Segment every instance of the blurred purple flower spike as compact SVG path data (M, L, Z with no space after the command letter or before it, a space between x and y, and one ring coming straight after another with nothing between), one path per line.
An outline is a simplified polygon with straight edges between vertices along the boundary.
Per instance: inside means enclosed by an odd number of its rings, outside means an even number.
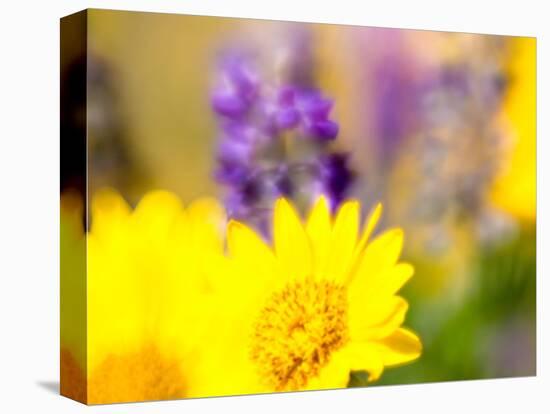
M303 85L289 81L280 84L264 81L254 69L256 61L252 59L252 55L233 51L223 55L218 68L218 80L211 96L211 103L219 125L220 135L217 156L218 165L214 175L216 180L228 189L225 201L229 216L245 221L260 230L267 238L270 234L271 210L275 199L282 196L306 203L310 202L311 195L326 194L334 210L343 199L353 180L345 155L332 153L327 144L338 136L339 125L329 118L334 102L309 84ZM298 151L299 156L293 155L293 148Z

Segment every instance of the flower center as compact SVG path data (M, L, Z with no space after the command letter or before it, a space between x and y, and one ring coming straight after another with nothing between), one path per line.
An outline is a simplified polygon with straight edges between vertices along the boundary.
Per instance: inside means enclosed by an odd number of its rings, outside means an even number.
M276 391L286 391L303 389L308 380L317 376L322 368L330 361L331 353L344 345L348 339L347 310L347 295L344 287L333 282L307 280L288 284L285 288L270 297L261 311L255 324L251 343L250 356L258 368L259 375Z
M154 345L148 345L137 351L124 354L111 354L96 368L90 377L89 384L88 403L97 404L183 398L185 397L185 382L182 373L176 360L171 360L162 355Z

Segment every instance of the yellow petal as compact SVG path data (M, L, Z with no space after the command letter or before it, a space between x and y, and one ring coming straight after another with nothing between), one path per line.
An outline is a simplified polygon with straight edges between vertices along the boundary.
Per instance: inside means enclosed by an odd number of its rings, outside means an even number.
M381 216L382 212L382 204L378 203L371 211L365 221L365 223L361 238L357 246L357 251L358 255L366 246L370 236L374 230Z
M358 259L359 264L350 282L350 286L357 285L351 289L363 292L369 289L370 285L397 262L403 246L403 231L398 228L386 231L370 243L366 247Z
M326 268L322 271L325 276L339 281L343 281L345 276L352 266L358 235L359 219L359 203L356 201L347 201L341 207L336 217L332 233L331 240L330 249L328 253L328 259Z
M313 262L314 271L316 274L320 273L321 269L325 269L332 230L331 219L328 203L326 197L322 196L317 199L317 200L308 218L306 226L306 232L311 242L314 264Z
M143 236L153 238L157 238L162 235L165 235L172 230L177 218L183 211L183 207L180 201L174 194L164 191L152 191L145 195L138 204L133 213L133 219L136 230Z
M421 355L422 349L422 345L418 336L411 331L405 328L401 328L379 342L379 347L382 358L385 365L396 365L406 363L415 360Z
M186 210L192 219L194 219L202 223L206 223L218 227L224 222L225 216L225 211L223 207L216 199L204 197L206 198L201 198L194 201L188 206Z
M350 363L351 370L356 371L367 371L369 374L369 382L379 379L384 369L384 364L378 347L371 343L359 343L353 342L346 347L346 349Z
M276 261L271 250L257 234L257 233L245 225L237 221L231 220L228 226L227 237L229 254L240 263L246 264L247 268L243 275L239 276L240 280L247 279L245 283L252 284L263 283L265 279L273 277L277 267Z
M389 335L401 326L405 319L406 314L408 310L408 302L399 296L394 296L388 299L378 302L373 301L360 303L356 302L350 302L350 311L349 320L352 339L359 341L365 341L383 338Z
M122 224L130 213L130 208L124 199L113 189L106 188L99 191L93 197L92 202L91 215L92 219L90 231L100 238L109 238L110 234L118 232Z
M312 271L312 254L309 241L296 210L285 199L281 198L276 201L274 213L274 245L277 258L280 262L285 271L285 277L295 279L302 279L311 275Z
M226 225L226 217L224 209L217 200L209 198L205 198L194 201L186 210L186 213L189 217L190 228L188 230L192 239L192 245L207 251L221 252L223 248L223 243L224 229Z
M373 301L379 301L384 298L388 298L395 295L414 274L414 267L407 263L402 262L391 267L380 273L378 277L372 277L363 281L367 283L361 283L361 279L356 279L349 287L350 294L355 298L363 298L363 300L368 302Z
M309 380L305 388L307 390L333 389L346 387L349 381L350 367L350 360L345 348L334 352L330 355L330 359L327 365L322 368L317 377L314 377Z
M216 200L212 198L202 198L192 202L186 210L185 210L190 219L190 222L198 228L193 229L193 236L202 240L206 240L218 243L223 240L224 229L226 222L225 208Z
M129 206L119 193L110 188L105 188L96 192L92 200L92 215L99 214L103 215L106 214L122 214L120 215L128 214L130 210Z
M403 262L396 265L384 274L380 279L381 283L379 287L379 295L393 295L397 293L410 279L414 273L414 267L408 263Z

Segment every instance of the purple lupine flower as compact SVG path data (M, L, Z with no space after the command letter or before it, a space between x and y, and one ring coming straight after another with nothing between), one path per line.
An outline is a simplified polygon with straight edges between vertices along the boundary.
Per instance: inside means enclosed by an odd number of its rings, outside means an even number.
M327 195L334 209L343 200L352 181L352 175L347 164L347 157L340 154L332 154L326 143L338 137L339 125L330 117L334 102L320 91L309 84L303 85L291 82L276 84L263 79L255 68L259 67L249 53L224 54L219 65L219 78L211 96L211 104L219 125L220 135L217 156L218 165L214 175L217 181L226 187L227 193L225 202L229 215L252 224L266 236L270 235L271 211L274 200L281 196L297 199L303 198L303 193L316 194L320 191ZM297 157L290 153L292 145L288 145L287 138L307 141L306 151Z

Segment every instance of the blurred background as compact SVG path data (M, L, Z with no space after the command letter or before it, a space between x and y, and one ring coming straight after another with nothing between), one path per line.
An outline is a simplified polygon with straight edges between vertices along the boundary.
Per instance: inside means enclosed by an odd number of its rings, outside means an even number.
M406 231L404 259L414 264L417 272L402 294L411 302L407 324L421 335L425 349L420 360L406 367L388 370L376 385L535 375L536 364L535 244L536 194L536 42L529 38L159 14L91 10L88 15L87 61L75 48L62 63L64 91L71 105L61 115L79 138L87 120L90 194L103 186L115 187L132 204L148 190L161 188L175 192L185 202L206 194L223 199L231 215L258 227L269 239L269 205L279 194L292 198L304 212L318 193L328 193L334 210L345 197L359 198L366 212L380 200L384 206L383 228L398 226ZM73 73L80 73L87 64L88 78L87 116L82 91L70 87ZM62 191L85 191L74 183L83 182L69 170L62 180ZM367 378L360 372L350 377L350 386L364 386ZM82 148L83 142L73 142L71 148Z

